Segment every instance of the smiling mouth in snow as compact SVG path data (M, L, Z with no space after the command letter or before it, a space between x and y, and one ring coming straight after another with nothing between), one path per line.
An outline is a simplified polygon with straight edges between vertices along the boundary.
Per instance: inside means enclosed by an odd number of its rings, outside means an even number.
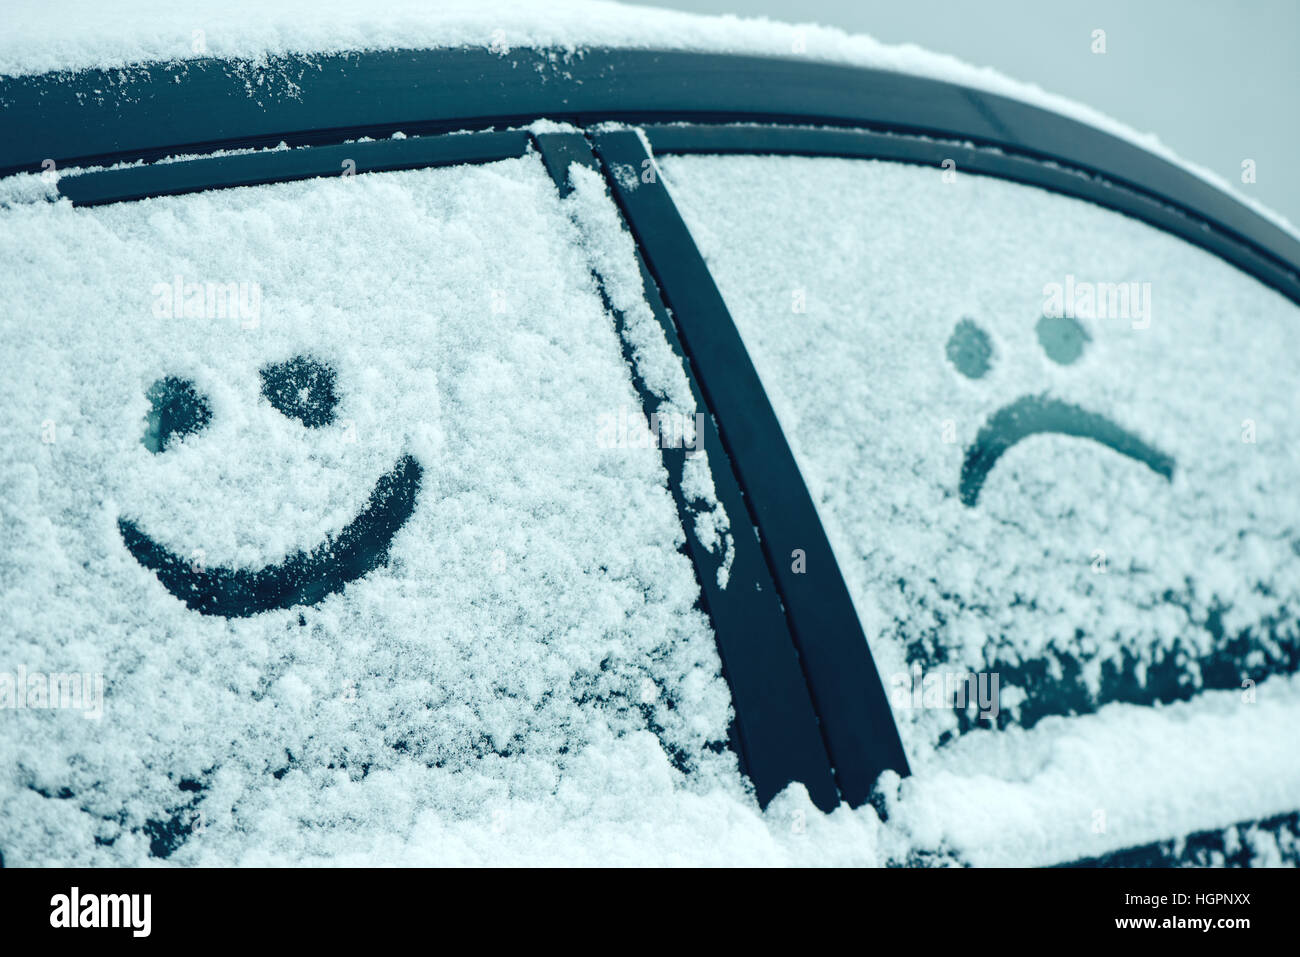
M408 454L378 480L363 511L336 536L331 536L310 552L298 552L281 563L254 570L221 567L205 569L183 559L144 533L133 521L119 517L118 524L125 545L140 564L151 571L171 594L202 614L232 618L249 616L265 611L317 603L387 561L391 540L413 512L423 467Z
M994 413L982 428L966 453L961 472L960 497L965 506L975 506L989 472L1000 457L1018 442L1035 434L1060 434L1091 439L1121 454L1144 464L1161 476L1172 481L1174 458L1156 449L1105 416L1062 401L1043 396L1024 396Z

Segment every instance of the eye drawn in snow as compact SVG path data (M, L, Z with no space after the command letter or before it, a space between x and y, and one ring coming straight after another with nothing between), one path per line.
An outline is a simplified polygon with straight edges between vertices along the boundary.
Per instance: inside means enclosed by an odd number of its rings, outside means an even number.
M1037 434L1058 434L1090 439L1147 467L1171 481L1175 460L1106 416L1046 395L1024 395L996 410L981 428L965 455L960 476L960 496L964 506L975 507L987 476L998 460L1018 442ZM968 318L960 321L947 345L947 355L959 373L974 380L982 377L989 368L991 349L989 336ZM1036 328L1038 339L1050 359L1065 366L1077 361L1090 338L1078 321L1068 317L1043 317Z
M377 480L362 511L344 528L308 552L301 551L278 563L255 570L227 567L206 568L169 550L126 517L118 517L118 527L126 547L140 564L154 573L162 585L175 597L202 614L233 618L302 605L313 605L386 562L393 537L413 512L423 468L411 455L403 455L391 470ZM262 394L277 411L311 429L332 423L337 402L334 369L315 360L300 356L261 369ZM157 381L148 393L151 404L143 443L152 453L161 454L175 438L200 433L211 419L210 407L191 382L170 376Z

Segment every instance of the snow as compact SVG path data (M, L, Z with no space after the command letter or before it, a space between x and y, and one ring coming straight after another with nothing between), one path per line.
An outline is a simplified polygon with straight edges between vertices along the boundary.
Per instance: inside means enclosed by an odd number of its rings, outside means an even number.
M340 804L371 828L337 830L320 836L321 851L301 857L250 842L238 862L253 865L296 863L420 866L489 862L506 865L875 866L916 860L917 851L937 849L941 858L988 867L1040 865L1083 858L1182 835L1170 826L1194 830L1230 827L1244 817L1259 818L1293 806L1300 779L1290 740L1278 731L1300 719L1300 683L1292 677L1273 679L1257 707L1239 708L1234 692L1210 692L1195 701L1161 709L1117 705L1081 718L1051 719L1028 731L971 735L942 755L942 761L905 781L885 781L887 826L870 807L821 814L798 785L788 789L763 813L724 789L684 789L655 739L644 732L630 736L613 762L610 749L588 747L554 795L543 800L530 796L453 815L402 806L416 821L408 834L373 828L369 794L355 785L339 782ZM208 850L195 861L216 866L230 861ZM1265 844L1259 850L1263 867L1279 855ZM598 789L574 783L596 781Z
M716 494L708 458L695 427L697 407L679 357L674 353L647 302L634 244L608 194L603 177L595 171L574 165L570 170L571 194L567 201L580 231L591 266L601 278L612 306L624 316L624 336L631 344L636 371L648 390L661 401L656 413L664 420L685 425L671 434L692 452L687 455L683 470L682 493L693 514L695 537L720 560L715 573L719 587L726 588L734 555L729 519Z
M590 434L598 412L637 405L618 337L589 276L596 264L626 320L638 371L663 402L693 410L680 365L642 301L630 243L598 178L577 171L573 195L560 200L535 156L482 166L310 181L83 209L11 195L0 217L1 293L14 307L0 322L7 376L0 393L0 505L7 547L0 552L1 670L96 671L108 685L101 719L36 709L0 714L0 847L7 863L144 863L161 822L188 833L166 863L595 863L865 865L912 861L1045 862L1084 856L1293 809L1300 767L1289 741L1300 707L1296 676L1260 680L1249 706L1235 689L1156 709L1120 705L998 732L975 729L936 749L926 723L904 722L917 775L883 781L888 824L869 806L822 815L795 784L761 812L723 748L730 703L655 449L601 449ZM1242 472L1206 438L1202 469L1239 490L1197 539L1159 534L1213 571L1217 589L1276 565L1273 602L1296 575L1269 542L1224 537L1220 529L1275 522L1288 499L1264 495L1292 471L1290 390L1278 394L1282 300L1174 241L1082 204L970 179L964 195L976 212L995 201L1048 243L998 242L967 208L928 208L907 171L817 161L692 159L666 161L667 175L714 264L811 482L882 662L892 662L879 625L916 609L871 587L871 569L893 561L925 591L930 570L997 598L1003 557L1025 554L1046 569L1014 564L1029 588L1070 592L1070 570L1043 558L1062 545L1059 524L1020 531L1002 522L1024 481L1049 500L1033 452L989 481L983 569L942 545L957 503L921 465L955 463L929 439L936 411L917 404L941 394L970 437L965 407L1083 374L1078 397L1153 408L1135 421L1176 452L1215 404L1253 403L1266 441L1248 451L1267 466ZM227 620L190 612L124 551L115 518L128 514L175 550L204 549L206 562L265 563L338 529L403 451L426 468L415 513L395 539L390 564L312 608ZM1033 350L1032 318L1015 330L1017 268L953 272L985 247L1024 260L1023 268L1101 268L1140 249L1152 280L1193 263L1201 280L1181 294L1165 282L1148 341L1102 323L1087 328L1118 372L1088 354L1059 374ZM307 354L337 370L337 421L306 430L259 399L260 367ZM147 387L166 373L188 376L212 403L212 423L156 456L142 447ZM179 275L189 281L257 283L261 305L254 325L238 317L160 318L155 288ZM954 303L993 335L992 370L976 383L943 371ZM835 341L837 325L880 315L853 281L886 282L892 331L856 324L790 388L783 363L802 356L810 333ZM1181 376L1211 377L1213 401L1171 386L1170 372L1130 382L1127 346L1148 364L1169 349L1176 316ZM1093 451L1042 438L1080 479L1061 493L1106 489ZM909 246L937 234L929 217L963 226L947 256ZM1082 621L1106 617L1130 597L1123 588L1069 610ZM1132 510L1154 507L1154 490L1112 468ZM1190 462L1173 491L1192 520L1210 504L1187 492L1198 473ZM788 306L797 277L810 309L792 321L748 306ZM801 225L836 235L840 246L800 254ZM893 505L910 521L893 544L878 544ZM849 468L860 518L845 513L838 467ZM1040 648L1029 620L1012 620L1026 654ZM808 163L835 165L842 188L828 204L827 175ZM879 469L881 443L904 463L901 472ZM707 506L707 467L687 477ZM879 389L904 371L917 390ZM752 239L724 243L737 218ZM1252 362L1251 382L1221 376ZM1105 219L1108 244L1087 241ZM920 264L915 283L891 279Z
M592 428L599 411L638 405L614 328L595 291L584 241L536 156L496 164L289 183L77 210L67 202L14 205L2 213L0 290L16 306L0 319L6 377L0 388L0 497L6 544L0 551L0 671L83 672L105 675L104 717L94 722L63 711L9 710L0 715L0 849L9 863L139 863L149 851L147 824L201 808L204 827L173 858L323 855L346 834L408 831L425 812L451 821L518 801L606 794L605 774L653 747L674 755L644 787L725 794L742 807L751 800L725 747L731 704L699 593L657 449L599 448ZM124 515L178 554L211 565L263 566L334 534L360 510L378 478L409 452L425 469L414 513L393 541L390 562L317 605L233 620L198 615L173 596L123 548L116 521ZM261 398L260 368L307 355L337 371L335 422L309 430ZM142 445L150 384L169 374L192 380L213 411L209 425L153 455ZM261 290L258 316L160 316L156 296L179 275L186 282L246 283ZM627 800L639 800L635 780L624 780Z
M1290 730L1300 718L1300 675L1272 678L1254 704L1245 704L1237 691L1207 692L1194 701L1163 708L1114 705L1087 716L1046 719L1029 731L1019 728L965 735L920 774L895 784L886 803L891 825L912 846L955 849L963 861L978 866L1043 866L1151 843L1195 830L1217 828L1294 809L1300 790L1300 765Z
M1047 817L1032 801L1078 817L1067 787L1036 779L1013 806L992 754L1021 750L1039 735L1087 741L1071 782L1117 783L1127 815L1150 814L1137 832L1174 834L1211 809L1230 820L1294 809L1300 755L1288 742L1296 681L1277 678L1270 694L1286 698L1282 713L1241 702L1234 718L1221 705L1254 689L1199 696L1193 708L1219 715L1185 736L1223 790L1210 799L1175 774L1097 775L1125 745L1122 729L1152 720L1151 710L1115 706L1075 723L1039 718L1053 704L1030 667L1045 661L1086 712L1117 697L1106 676L1111 666L1157 697L1156 675L1178 670L1184 695L1205 687L1201 670L1224 658L1257 683L1268 673L1293 669L1300 602L1300 516L1291 487L1300 469L1300 359L1294 347L1295 305L1217 258L1155 229L1081 201L1007 182L879 161L791 157L679 156L659 158L663 175L725 298L799 462L854 598L887 689L912 687L912 665L937 674L999 673L1006 729L996 735L960 724L955 710L892 699L916 777L904 785L905 799L943 817L945 843L974 850L1016 821ZM1016 445L994 466L974 507L957 493L966 450L995 411L1022 396L1044 394L1105 415L1174 459L1173 481L1088 439L1042 433ZM1131 315L1082 314L1082 354L1067 364L1048 356L1034 331L1057 286L1079 290L1096 282L1136 282ZM953 330L970 322L991 341L990 369L980 378L961 373L947 349ZM1245 721L1287 791L1233 769ZM969 801L970 820L936 809L935 800L962 801L982 775L997 777L986 806ZM1181 761L1154 748L1150 761Z
M9 0L0 10L0 76L100 68L120 69L151 62L176 63L207 56L250 61L239 68L249 90L261 96L280 89L292 95L292 82L278 73L272 58L287 54L315 54L407 48L470 47L490 49L505 58L518 48L547 47L570 55L595 47L687 50L806 58L920 75L977 88L1041 106L1099 128L1176 163L1300 237L1294 225L1209 170L1179 158L1151 133L1139 132L1094 109L998 73L908 44L894 45L811 23L789 24L762 18L704 16L595 0L549 0L544 5L518 0L389 0L380 6L336 0L201 0L181 4L159 0L136 0L106 5L85 0ZM564 70L562 56L554 69Z
M796 784L761 812L724 747L731 706L657 450L600 447L592 433L598 414L638 404L617 334L595 291L593 265L626 320L637 371L658 398L686 414L694 409L682 370L644 302L630 242L598 177L576 170L574 194L561 201L535 155L494 164L280 184L86 209L50 202L40 177L11 177L0 196L2 362L0 457L0 668L104 674L104 715L96 721L53 709L0 712L0 849L8 864L142 864L161 822L188 832L169 864L857 864L945 860L991 865L1062 861L1295 810L1300 767L1288 730L1300 719L1300 678L1282 675L1159 708L1107 703L1093 713L953 736L951 711L898 712L915 776L882 781L887 823L870 806L821 815ZM1288 484L1300 462L1291 304L1210 256L1138 223L1074 200L969 175L942 185L937 171L841 159L666 158L663 171L714 270L807 477L885 677L907 667L906 632L919 625L946 668L983 668L991 629L1006 637L998 653L1046 657L1080 625L1097 639L1080 650L1094 665L1127 646L1154 662L1176 634L1203 652L1216 641L1201 625L1217 599L1228 631L1255 629L1256 663L1296 634L1259 635L1262 621L1295 617L1297 516ZM316 606L234 620L197 616L124 550L115 520L125 514L175 550L211 563L261 564L317 542L353 517L378 477L406 452L426 469L414 514L394 541L390 563ZM1173 485L1083 441L1039 435L997 464L974 511L955 497L961 451L993 408L1025 392L1049 392L1109 413L1178 459ZM1045 284L1066 278L1152 282L1151 324L1087 318L1084 355L1067 367L1049 361L1034 335ZM260 368L303 354L337 371L337 422L309 431L259 398ZM212 422L156 456L142 446L149 385L166 374L190 378L211 403ZM182 280L256 284L257 316L160 317L157 288ZM944 345L961 317L985 329L993 345L989 373L970 381L949 366ZM690 497L728 545L703 454L687 458ZM1023 708L1033 689L1006 685L1001 702ZM1266 862L1279 856L1272 839L1245 828ZM1187 609L1151 602L1172 582ZM1096 546L1108 550L1108 575L1088 570ZM1242 419L1256 421L1257 443L1241 443Z

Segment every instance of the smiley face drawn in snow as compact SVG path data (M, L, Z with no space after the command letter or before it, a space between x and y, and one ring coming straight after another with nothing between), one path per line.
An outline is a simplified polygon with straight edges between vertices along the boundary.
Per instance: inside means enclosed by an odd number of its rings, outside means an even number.
M411 455L403 455L391 470L378 479L363 510L344 528L308 552L302 550L279 563L254 570L228 567L203 568L189 562L154 540L133 521L119 516L118 527L125 545L140 564L151 571L171 594L202 614L241 618L265 611L317 603L386 562L393 537L413 512L423 468ZM335 370L311 358L300 356L261 369L262 395L276 410L313 430L335 421ZM212 420L210 407L191 382L170 376L158 380L147 394L151 404L143 444L154 454L162 454L174 439L199 432Z
M993 412L965 453L959 484L961 500L965 506L975 507L987 476L1000 457L1021 440L1037 434L1058 434L1091 439L1118 453L1143 464L1168 480L1173 480L1174 458L1160 451L1104 415L1045 395L1024 395ZM959 320L946 346L947 356L959 373L973 380L981 378L989 369L992 351L989 335L971 319ZM1043 316L1035 326L1038 339L1048 357L1060 365L1069 365L1078 360L1091 339L1084 328L1073 318Z

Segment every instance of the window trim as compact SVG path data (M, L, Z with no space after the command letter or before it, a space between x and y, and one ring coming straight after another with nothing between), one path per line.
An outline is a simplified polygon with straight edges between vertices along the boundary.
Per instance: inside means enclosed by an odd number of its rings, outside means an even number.
M662 179L613 175L620 166L643 171L652 160L637 130L597 132L593 137L595 151L607 170L607 180L664 296L709 407L717 419L723 445L743 487L752 520L790 620L792 633L842 797L854 808L867 802L882 771L908 775L908 763L889 700L851 597L805 481L748 352L706 264Z
M707 455L716 497L731 522L732 563L725 588L716 579L720 560L697 536L693 512L683 491L685 449L661 446L660 453L699 585L702 604L711 621L724 676L730 689L735 718L732 744L743 771L752 781L760 806L764 807L792 781L804 784L815 807L830 813L839 803L834 771L810 691L796 654L793 627L758 536L750 534L753 519L733 461L727 455L712 405L704 400L697 364L688 361L678 330L640 248L634 247L645 299L684 371L697 409L703 411L697 444ZM589 140L582 133L544 133L535 137L539 152L562 197L570 192L569 169L573 163L605 174ZM623 343L623 352L645 413L651 414L658 408L659 400L644 387L632 343L625 338L625 317L608 301L602 276L593 268L593 277Z
M95 171L59 179L59 192L78 206L90 206L219 189L374 172L405 170L463 164L477 164L522 157L528 153L530 141L527 131L500 131L451 136L412 137L285 150L273 150Z

